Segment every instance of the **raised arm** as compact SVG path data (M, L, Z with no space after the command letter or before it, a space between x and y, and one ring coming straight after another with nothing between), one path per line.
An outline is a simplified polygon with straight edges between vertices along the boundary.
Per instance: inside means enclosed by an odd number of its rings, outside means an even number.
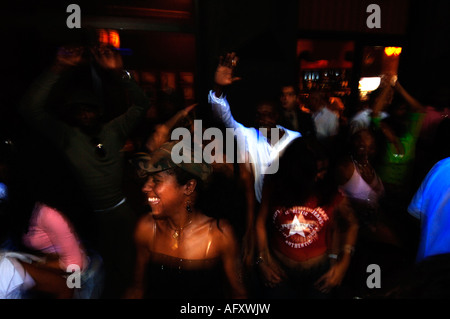
M72 226L65 216L63 216L59 211L44 205L40 209L42 210L39 219L40 225L45 231L57 252L59 259L59 266L63 271L67 271L67 267L72 264L78 265L83 270L86 268L85 259L86 258L84 249L77 235L74 231Z
M394 80L396 81L392 83L394 89L401 95L410 106L413 113L422 113L426 112L424 107L417 99L410 95L408 91L402 86L398 80Z
M381 92L377 99L376 99L372 108L373 112L373 118L379 118L381 114L381 113L390 103L390 101L394 92L392 85L393 80L390 78L388 79L383 79L382 84Z
M240 77L235 77L234 74L237 63L239 59L234 52L232 52L220 57L218 66L215 72L214 81L214 86L215 96L219 97L223 94L224 88L232 84L240 79Z
M241 78L237 77L234 77L233 74L239 58L233 53L229 53L224 57L220 57L218 66L215 72L214 81L214 87L209 94L209 102L211 103L214 116L218 118L227 128L244 128L244 126L236 121L232 115L228 102L223 95L225 88Z
M148 138L146 143L146 147L149 152L152 152L158 149L163 144L168 141L169 141L170 137L170 132L180 120L187 117L190 112L194 109L197 104L193 104L179 111L172 117L164 123L156 126L155 128L155 132Z
M110 46L101 45L91 49L91 51L97 64L103 69L109 71L112 77L119 82L121 87L126 90L132 104L125 113L110 122L111 127L117 128L125 139L128 136L137 124L144 116L150 105L150 101L142 90L138 85L131 77L129 73L123 68L123 61L119 52Z
M54 62L50 69L45 72L34 81L20 102L18 111L30 126L42 133L51 140L62 146L64 142L64 132L67 126L50 113L46 108L49 96L52 90L63 74L82 63L83 63L83 57L84 49L79 47L72 47L66 46L59 48Z

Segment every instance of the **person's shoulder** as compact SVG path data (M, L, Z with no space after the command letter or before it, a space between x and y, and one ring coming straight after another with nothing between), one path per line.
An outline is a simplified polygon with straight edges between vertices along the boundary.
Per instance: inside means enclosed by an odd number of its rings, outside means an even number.
M324 114L326 114L326 116L338 119L339 118L337 114L331 110L330 110L326 105L323 109Z
M221 219L211 218L210 217L209 221L211 229L213 236L219 239L220 239L222 243L228 239L234 239L234 229L231 223L231 222L226 219L220 218Z
M147 238L153 233L154 228L155 220L151 214L146 214L139 218L137 222L135 230L135 237L140 239Z
M442 159L435 163L431 169L429 171L425 179L426 182L429 183L445 185L446 184L450 184L450 157L444 159ZM444 190L447 191L449 190Z

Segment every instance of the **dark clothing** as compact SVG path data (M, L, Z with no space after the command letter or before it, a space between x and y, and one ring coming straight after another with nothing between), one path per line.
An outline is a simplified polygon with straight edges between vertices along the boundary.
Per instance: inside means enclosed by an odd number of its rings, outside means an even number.
M103 298L120 298L129 286L133 277L136 252L133 238L134 228L136 221L136 214L127 203L125 203L112 210L104 212L94 212L95 233L97 238L96 248L101 254L104 260L105 280Z
M40 76L33 84L20 105L20 112L32 128L44 135L64 156L87 201L89 212L85 225L89 230L89 239L103 259L105 271L105 297L112 298L120 298L128 284L133 271L134 254L133 233L136 218L136 214L125 201L125 195L123 190L124 160L121 150L133 129L144 116L149 106L148 99L135 82L117 79L132 100L132 104L125 113L102 125L96 133L88 133L80 128L72 126L60 120L46 109L50 94L59 93L54 91L61 76L48 72Z
M291 111L283 111L281 115L281 120L279 124L284 127L291 130L300 132L303 137L315 137L316 135L315 125L311 115L296 108Z
M259 298L266 299L331 299L334 293L323 293L316 288L315 285L316 281L328 271L330 267L328 259L327 261L309 269L301 270L295 270L283 267L288 279L284 280L274 288L266 287L261 287Z
M223 285L224 281L223 268L220 258L215 258L195 260L183 259L154 252L151 252L152 257L148 265L146 276L148 277L146 281L148 289L145 293L145 298L180 299L190 298L197 299L225 298Z
M99 133L94 136L87 135L79 128L70 126L59 120L52 114L46 111L45 106L50 92L60 77L55 74L49 72L44 74L34 83L22 102L20 108L21 113L33 128L42 133L60 150L64 153L69 165L73 170L77 179L86 195L93 210L100 210L112 207L120 202L124 197L122 189L123 169L123 159L120 151L124 145L128 136L149 107L149 101L134 81L123 82L123 88L127 89L134 103L124 114L103 125ZM103 144L104 156L99 153L96 147L99 143Z

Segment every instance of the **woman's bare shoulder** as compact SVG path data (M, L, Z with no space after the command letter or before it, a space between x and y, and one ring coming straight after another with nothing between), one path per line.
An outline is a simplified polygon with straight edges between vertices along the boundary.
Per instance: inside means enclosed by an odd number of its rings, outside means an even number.
M151 214L146 214L142 216L141 216L138 221L135 230L135 238L137 239L141 239L141 240L150 238L152 236L154 229L155 220Z
M235 235L234 229L231 223L226 219L214 219L210 222L212 222L213 228L213 233L214 237L215 237L225 244L229 243L229 241L233 241L234 242L236 240Z

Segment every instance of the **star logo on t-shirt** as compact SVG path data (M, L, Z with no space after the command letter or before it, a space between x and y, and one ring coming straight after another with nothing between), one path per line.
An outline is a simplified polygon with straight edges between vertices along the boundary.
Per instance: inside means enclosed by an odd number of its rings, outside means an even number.
M272 218L276 228L278 231L279 239L283 240L285 244L294 249L303 248L317 241L322 230L329 218L323 208L317 207L294 206L287 209L283 208L276 210Z
M310 229L311 225L311 223L306 220L301 213L298 218L296 214L291 223L287 224L282 224L282 227L285 228L289 229L289 236L293 235L298 234L303 237L306 237L305 232L305 231Z

